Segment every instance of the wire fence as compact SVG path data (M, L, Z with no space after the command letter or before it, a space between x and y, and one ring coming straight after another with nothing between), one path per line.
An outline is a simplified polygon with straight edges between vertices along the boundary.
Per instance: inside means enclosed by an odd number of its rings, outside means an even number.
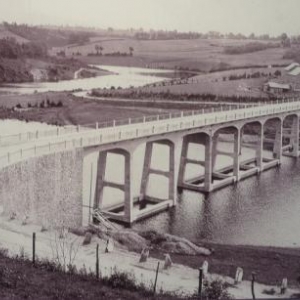
M150 259L146 262L140 263L136 254L120 250L114 253L107 253L105 250L105 241L99 244L88 245L88 248L82 245L82 237L71 235L65 231L63 234L57 233L52 237L46 236L42 232L41 234L33 232L32 237L24 235L21 239L17 240L8 239L0 241L0 246L2 250L4 249L8 250L8 255L13 258L16 257L26 260L31 260L34 265L39 262L44 263L52 263L58 267L56 268L66 272L74 269L79 274L91 275L100 278L110 278L113 274L126 273L133 279L136 285L142 285L149 289L154 291L159 290L172 289L172 286L165 286L165 276L171 273L163 268L163 262L153 258Z

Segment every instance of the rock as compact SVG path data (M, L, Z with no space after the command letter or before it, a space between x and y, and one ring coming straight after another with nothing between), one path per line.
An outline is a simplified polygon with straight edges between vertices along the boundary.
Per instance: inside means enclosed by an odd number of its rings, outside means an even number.
M146 262L149 256L149 248L144 248L141 253L140 260L139 259L140 264L142 262Z
M83 245L87 245L91 243L92 237L93 236L92 233L88 232L85 234L85 236L83 241Z
M109 253L113 252L114 248L114 243L113 239L109 238L108 238L105 250L105 253Z
M126 230L122 230L120 231L116 231L111 233L111 237L115 240L120 244L124 246L130 251L141 252L143 248L147 247L148 245L147 241L137 233L134 231Z
M208 273L208 262L205 260L202 265L203 276L206 277Z
M165 256L164 269L167 269L171 267L172 266L172 262L171 258L169 254L165 254Z
M23 216L25 217L22 219L22 224L23 226L28 224L29 216L25 215L27 216Z
M235 278L235 284L238 284L242 282L243 276L243 269L241 267L237 267Z
M190 255L209 255L212 253L209 249L195 245L195 244L184 238L178 237L173 235L167 234L158 233L154 231L145 231L140 233L140 235L151 242L151 244L167 252L172 253Z

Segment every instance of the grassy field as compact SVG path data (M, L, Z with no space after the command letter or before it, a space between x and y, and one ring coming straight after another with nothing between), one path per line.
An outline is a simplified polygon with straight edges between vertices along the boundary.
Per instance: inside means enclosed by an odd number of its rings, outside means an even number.
M236 55L224 54L224 46L240 45L251 42L243 40L200 39L190 40L148 40L144 41L126 38L123 39L107 39L95 42L91 42L86 45L60 48L65 50L67 55L72 55L73 52L80 52L82 55L81 59L86 62L90 62L102 64L127 65L171 68L180 67L194 69L198 69L205 72L228 68L233 68L245 66L262 66L287 64L291 61L282 57L286 50L282 48L272 48L256 52ZM95 46L97 43L103 47L103 54L114 52L129 52L129 47L134 47L133 57L108 57L104 56L94 57L85 57L89 53L95 52Z
M99 101L80 98L67 93L60 93L49 92L45 93L19 96L13 95L4 95L0 96L0 118L15 118L25 120L45 122L51 124L67 125L70 124L89 124L97 122L107 122L116 119L125 119L160 114L160 113L176 111L180 109L192 109L193 107L188 105L177 108L158 104L148 107L147 103L141 106L135 103L125 103L119 102ZM58 103L61 102L62 106L57 107L47 106L47 103ZM16 111L11 109L18 105L24 109L20 111ZM43 104L41 109L41 102Z

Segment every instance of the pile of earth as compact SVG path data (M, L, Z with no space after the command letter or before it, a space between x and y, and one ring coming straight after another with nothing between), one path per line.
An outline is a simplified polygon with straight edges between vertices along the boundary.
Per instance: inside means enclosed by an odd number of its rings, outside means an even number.
M147 247L167 253L170 253L186 255L202 255L207 256L211 254L211 250L197 245L185 238L178 237L170 234L164 233L159 233L153 230L141 231L137 231L129 229L111 230L104 230L94 226L90 226L72 232L82 235L85 235L87 242L91 240L93 235L97 235L99 238L104 240L113 239L114 243L117 248L125 249L129 251L140 252Z

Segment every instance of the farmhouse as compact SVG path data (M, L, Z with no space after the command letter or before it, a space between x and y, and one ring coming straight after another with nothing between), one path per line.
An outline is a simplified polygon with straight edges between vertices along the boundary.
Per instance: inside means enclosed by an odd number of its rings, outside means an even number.
M291 86L288 84L279 83L275 82L268 82L264 84L264 91L277 94L285 93L291 91Z

